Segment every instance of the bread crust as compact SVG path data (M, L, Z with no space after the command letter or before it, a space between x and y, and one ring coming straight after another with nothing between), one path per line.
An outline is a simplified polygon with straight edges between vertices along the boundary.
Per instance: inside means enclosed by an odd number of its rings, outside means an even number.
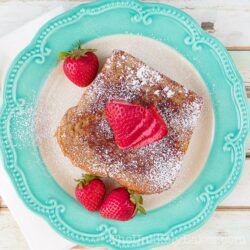
M72 163L87 172L97 176L108 176L115 180L122 185L138 193L145 194L159 193L171 187L177 176L181 166L181 162L186 152L194 129L202 108L202 98L195 93L156 71L134 57L123 51L114 51L110 58L108 58L102 70L90 87L86 90L77 106L70 108L63 117L59 126L56 132L56 137L64 155L70 159ZM115 143L113 134L106 117L105 110L105 106L106 102L113 99L125 100L135 104L147 106L151 104L155 105L166 123L170 134L160 141L138 149L133 149L121 150Z

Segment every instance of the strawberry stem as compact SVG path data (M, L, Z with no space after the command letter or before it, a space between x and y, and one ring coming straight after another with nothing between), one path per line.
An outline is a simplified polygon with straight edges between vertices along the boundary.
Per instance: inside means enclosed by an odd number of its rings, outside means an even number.
M59 52L57 59L59 60L63 60L70 56L72 58L78 59L79 58L82 56L87 56L85 55L89 52L94 52L98 51L96 49L88 48L81 48L81 43L79 39L78 42L74 45L73 43L72 46L72 50L70 51L63 52Z
M70 55L70 52L59 52L57 60L58 59L59 60L63 60Z
M87 174L83 175L83 176L85 180L85 183L88 184L89 184L90 181L96 178L95 176L88 174Z
M75 179L75 180L78 184L79 188L83 188L83 185L88 185L90 181L95 179L98 178L94 176L89 174L82 174L82 178L80 179Z
M130 201L136 205L135 211L135 215L138 211L139 212L145 215L146 213L146 211L142 205L143 205L143 197L140 195L135 195L134 191L130 190L128 190L128 191L130 195Z

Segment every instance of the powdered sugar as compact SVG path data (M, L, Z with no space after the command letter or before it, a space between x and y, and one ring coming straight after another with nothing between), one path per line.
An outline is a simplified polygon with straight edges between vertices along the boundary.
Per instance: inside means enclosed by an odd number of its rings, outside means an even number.
M105 133L106 138L108 139L112 139L114 138L113 133L109 124L107 120L106 119L102 119L98 124L96 128L97 128L97 133L101 134L101 135Z
M136 75L139 80L140 84L138 84L138 88L142 86L143 85L154 86L156 82L160 81L161 77L161 75L156 71L152 71L150 67L144 64L137 70Z
M163 89L163 93L164 92L166 97L169 98L174 96L175 92L167 86Z
M160 192L170 187L173 183L180 169L182 159L187 149L191 135L197 120L200 113L202 103L200 98L191 91L188 91L180 85L172 81L133 57L121 51L115 51L107 61L102 71L87 91L83 96L78 106L78 110L90 112L97 120L86 126L85 130L91 130L95 131L95 138L91 133L78 137L82 140L81 148L71 148L71 153L75 155L77 159L76 164L81 165L88 166L94 171L99 171L102 169L106 174L133 189L133 187L140 192L151 193ZM169 135L162 140L141 148L137 149L120 150L115 143L110 127L106 120L104 111L106 102L114 99L123 100L144 105L149 105L153 102L156 106L167 124L169 131ZM87 154L84 155L79 151L86 147L94 158L89 159ZM68 122L72 124L72 117L70 117ZM99 119L97 113L103 114Z
M20 148L27 146L34 145L34 137L33 139L34 133L34 125L33 127L34 121L34 110L33 105L27 105L25 106L20 108L20 110L13 114L12 121L14 125L15 129L13 130L12 135L16 142L18 142L19 143L15 143L15 147Z
M158 96L160 95L160 90L157 90L153 93Z

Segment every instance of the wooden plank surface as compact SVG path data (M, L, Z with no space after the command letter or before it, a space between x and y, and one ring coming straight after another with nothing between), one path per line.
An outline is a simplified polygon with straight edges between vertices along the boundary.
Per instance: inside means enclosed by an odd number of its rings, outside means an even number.
M242 0L241 1L233 0L224 1L218 0L214 0L210 1L204 0L199 1L195 0L154 0L153 2L163 2L180 8L189 14L201 25L208 26L205 24L210 23L212 28L207 30L220 40L224 45L230 47L241 47L250 48L250 34L248 26L250 22L250 1ZM6 1L0 2L0 37L4 35L6 31L10 32L30 20L62 4L67 9L71 8L76 5L83 2L89 2L87 1L76 0L78 1ZM18 18L8 18L11 16L18 16ZM27 15L23 15L23 13L30 13ZM152 0L144 2L152 2Z
M201 228L190 235L188 235L176 242L172 245L161 249L174 250L184 250L188 249L197 250L209 250L213 248L220 250L224 249L229 250L249 250L250 242L250 210L246 211L236 211L230 210L228 211L216 211L209 221ZM7 209L3 211L0 210L0 250L12 250L16 249L21 250L27 250L28 248L26 243L21 234L20 230ZM73 248L74 250L87 249L91 248L77 246ZM55 246L54 250L60 250Z
M4 202L4 201L0 195L0 210L2 208L6 208L7 207L5 203ZM1 189L0 192L1 194Z
M232 192L220 205L220 206L239 207L248 207L250 208L250 166L250 160L246 160L245 166L241 177L236 187Z
M250 97L250 31L248 27L250 20L250 1L244 0L208 0L151 0L154 2L163 2L180 8L192 16L203 28L216 37L230 50L230 53L238 68L249 91L249 99ZM212 248L217 250L248 250L250 246L250 159L248 159L242 177L237 186L227 199L222 202L210 220L202 228L172 245L164 249L174 250L199 249L207 250ZM62 4L67 9L71 8L81 2L88 2L83 0L76 0L72 1L62 0L60 1L0 1L0 37L9 32L21 26L25 23L37 17ZM4 202L0 196L0 249L15 250L27 250L28 247L16 223L12 217ZM77 247L73 249L88 249ZM54 250L60 250L55 246ZM248 148L250 149L250 140Z
M0 249L3 250L27 250L29 249L27 244L17 224L10 213L8 209L4 208L0 208ZM55 250L57 250L56 247Z
M238 69L241 75L246 86L250 86L250 51L229 51L230 54Z
M188 249L197 250L212 250L210 249L220 250L224 249L229 250L249 250L250 242L250 226L249 222L250 218L250 211L244 212L244 213L237 211L226 211L228 212L217 211L207 223L201 228L193 233L182 238L175 242L171 245L167 247L155 248L160 250L184 250ZM86 247L77 246L71 249L78 250L83 250L91 249ZM96 248L99 249L105 249L103 248Z
M250 210L243 213L238 211L226 211L228 212L217 211L207 223L201 228L190 235L185 236L185 237L180 239L171 245L167 247L156 248L156 249L179 250L184 250L188 249L197 250L203 249L202 250L218 249L223 250L221 249L233 250L237 249L242 250L249 250L250 242L250 226L249 222L250 218ZM89 249L89 248L77 246L78 247L72 248L76 250L85 249Z

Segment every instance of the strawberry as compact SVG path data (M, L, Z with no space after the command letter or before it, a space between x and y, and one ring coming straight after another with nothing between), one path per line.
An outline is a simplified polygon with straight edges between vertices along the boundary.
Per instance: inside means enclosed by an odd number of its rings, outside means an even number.
M99 210L103 201L105 193L105 186L103 182L95 177L91 175L87 174L85 174L82 179L76 180L78 183L75 189L75 195L78 201L88 210L92 212Z
M113 101L106 103L106 112L108 120L112 129L114 133L116 144L122 149L131 148L129 147L138 148L150 144L163 138L168 132L166 125L164 121L158 112L156 108L152 105L148 108L138 105L131 104L127 102L123 101L113 100Z
M81 48L80 41L78 41L78 43L77 47L73 47L72 51L64 52L60 52L58 58L60 60L64 60L63 67L64 72L65 74L68 78L70 80L75 84L80 87L85 87L87 86L93 81L97 74L98 70L99 64L97 56L93 53L97 50L95 49Z
M144 133L141 137L141 139L137 141L134 145L134 148L138 148L152 143L161 139L166 135L167 135L168 131L166 125L164 121L157 110L153 105L151 105L148 110L154 117L154 121L151 125Z
M146 212L142 206L143 202L143 200L142 196L138 196L134 195L133 191L128 190L122 186L111 191L104 201L100 209L100 215L105 218L108 219L118 220L122 221L126 221L131 219L135 216L138 211L144 214L146 214Z

